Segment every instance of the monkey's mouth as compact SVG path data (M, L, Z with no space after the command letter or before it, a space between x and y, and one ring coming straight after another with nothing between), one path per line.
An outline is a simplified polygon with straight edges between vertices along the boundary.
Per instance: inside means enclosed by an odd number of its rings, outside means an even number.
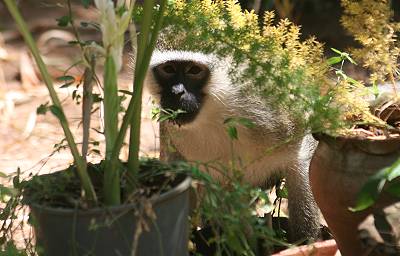
M162 120L167 121L175 125L181 126L190 123L194 121L199 111L199 109L198 108L194 109L189 109L182 106L177 107L173 107L165 105L161 105L162 107L162 111L163 113L159 120Z
M169 121L174 124L180 126L193 122L197 115L197 111L195 112L189 112L191 113L186 112L180 113L175 116L175 118L171 118Z
M187 124L193 122L199 112L200 108L200 102L198 98L202 98L200 96L196 98L193 94L187 93L186 94L177 96L175 95L171 95L168 97L161 97L160 105L164 110L168 111L168 118L164 118L164 120L167 120L174 124L179 126Z

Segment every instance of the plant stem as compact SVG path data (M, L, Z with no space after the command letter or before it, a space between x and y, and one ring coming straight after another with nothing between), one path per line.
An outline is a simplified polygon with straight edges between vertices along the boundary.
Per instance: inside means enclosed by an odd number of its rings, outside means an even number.
M106 162L110 161L118 133L118 122L119 102L117 82L117 69L113 57L109 53L106 58L104 77L104 128L106 143L106 153L105 166L107 167L104 171L104 179L103 186L105 202L108 205L116 205L120 204L120 178L118 166L111 166Z
M154 0L145 1L144 10L144 16L142 24L142 32L139 37L139 43L135 65L134 84L135 86L133 96L130 101L117 136L109 161L106 161L105 170L112 169L117 169L119 166L119 155L126 133L131 122L135 124L135 126L140 128L140 120L142 89L143 84L148 66L149 66L150 58L155 44L147 44L150 31L152 17L151 13L153 12L154 4ZM137 171L129 170L127 175L128 187L129 192L134 186L134 182L136 179L136 175ZM161 26L161 19L163 16L163 12L161 12L164 8L160 9L160 10L156 25L152 32L158 31ZM140 132L134 145L130 145L130 151L132 147L137 147L137 153L140 136ZM161 6L165 6L166 1L162 0ZM136 121L131 121L135 115ZM130 158L133 154L129 153ZM139 118L137 114L139 109ZM144 29L147 25L148 29ZM134 159L138 159L137 155ZM144 34L145 31L147 35ZM154 38L157 34L156 32Z
M84 53L84 50L82 44L82 40L81 42L80 37L77 29L75 25L74 18L72 13L71 0L67 0L68 14L68 15L70 19L70 23L71 25L72 31L77 41L79 46L82 53Z
M18 27L36 62L46 85L53 104L59 111L59 117L57 114L57 118L58 118L63 130L70 149L73 156L84 192L84 196L89 200L97 204L97 198L91 181L89 176L87 172L87 167L81 155L80 155L72 134L69 128L68 122L65 115L60 101L55 90L53 85L52 80L42 59L39 53L39 51L28 29L26 24L17 8L14 0L4 0L9 11L13 17Z
M140 36L141 45L139 43L138 56L142 56L141 59L137 58L136 63L134 83L135 89L133 98L131 99L123 119L115 144L110 161L110 166L117 166L119 153L123 143L128 127L131 122L135 126L130 129L136 129L135 135L136 139L131 138L131 142L129 150L129 157L134 159L129 159L128 174L128 192L134 188L134 182L139 166L138 156L140 133L140 121L142 90L143 84L153 50L154 49L158 33L161 27L163 19L163 15L166 7L166 0L162 0L160 3L160 8L156 19L156 23L151 34L150 44L144 44L146 38L143 33ZM145 2L144 12L148 12L148 10L154 8ZM144 53L139 54L142 50Z
M133 102L134 100L133 117L131 122L130 135L129 153L128 168L128 180L133 181L137 174L139 170L139 150L140 142L141 114L142 94L144 78L145 78L149 64L151 56L155 46L159 31L162 25L164 14L163 16L166 6L166 0L162 0L160 4L160 8L158 14L155 21L155 25L151 34L150 42L145 46L144 42L146 38L144 33L140 39L138 48L138 52L145 52L140 62L136 62L136 67L135 71L137 70L141 73L135 74L135 78L137 77L140 79L134 81L134 90ZM133 182L129 182L127 187L128 193L134 189ZM149 26L150 28L151 24L150 22Z
M133 116L130 125L131 125L130 130L129 157L128 155L128 179L130 184L132 185L138 172L139 166L139 160L138 160L140 141L141 115L142 96L143 82L140 82L141 77L146 76L141 72L147 72L141 68L144 56L148 50L149 40L151 35L150 30L152 25L153 17L153 12L154 0L149 0L144 2L144 7L143 20L141 25L141 29L139 39L137 53L137 59L135 65L135 77L133 85L133 98L132 98L134 106L133 109Z
M90 132L91 112L93 104L93 91L92 93L93 88L95 63L95 55L88 55L89 62L89 66L85 68L83 79L83 88L82 111L82 128L83 132L82 141L82 151L81 149L82 156L86 164L87 163L86 158L86 154L87 156L89 142Z

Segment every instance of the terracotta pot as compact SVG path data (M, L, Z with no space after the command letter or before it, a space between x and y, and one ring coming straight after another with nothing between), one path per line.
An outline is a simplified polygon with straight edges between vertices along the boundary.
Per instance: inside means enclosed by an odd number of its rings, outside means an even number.
M309 245L305 245L288 249L272 255L273 256L335 256L338 251L337 246L335 240L331 239L333 240L328 240L320 242L317 242Z
M371 213L392 203L391 199L385 198L380 198L374 206L366 210L359 212L350 212L349 207L354 206L357 195L369 177L378 171L393 164L400 156L400 139L375 140L371 140L359 138L348 138L340 137L334 138L324 134L314 135L319 142L317 149L312 159L310 167L310 181L314 197L332 233L343 256L367 255L368 249L364 247L359 237L359 224Z

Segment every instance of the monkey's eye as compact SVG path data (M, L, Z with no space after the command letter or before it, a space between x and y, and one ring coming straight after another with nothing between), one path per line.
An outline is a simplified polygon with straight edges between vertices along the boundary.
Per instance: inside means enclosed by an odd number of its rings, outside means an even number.
M187 71L187 74L194 75L199 75L203 70L202 68L196 65L191 66Z
M171 75L176 73L176 70L174 66L169 64L166 64L161 67L161 68L164 73Z

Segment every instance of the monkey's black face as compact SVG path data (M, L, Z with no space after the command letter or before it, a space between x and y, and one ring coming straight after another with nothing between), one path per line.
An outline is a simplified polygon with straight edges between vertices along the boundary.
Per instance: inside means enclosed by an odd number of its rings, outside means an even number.
M169 61L156 66L152 70L155 78L160 87L160 103L162 108L168 110L183 110L184 113L178 114L176 118L172 121L179 125L185 124L193 121L199 112L205 96L203 90L209 80L210 74L210 70L204 65L191 61Z

